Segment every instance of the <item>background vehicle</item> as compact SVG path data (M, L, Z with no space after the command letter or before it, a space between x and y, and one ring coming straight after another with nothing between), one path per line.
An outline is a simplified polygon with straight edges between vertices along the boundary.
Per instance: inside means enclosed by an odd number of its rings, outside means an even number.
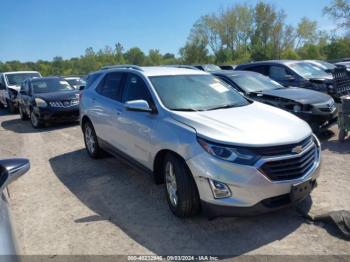
M331 125L336 123L337 119L337 111L333 98L326 94L308 89L291 87L285 87L270 78L256 72L242 71L217 71L212 74L220 78L251 99L283 109L292 113L309 123L315 133L316 132L323 128L327 128Z
M77 121L79 118L79 94L68 82L61 78L57 77L42 77L44 78L28 79L24 81L21 87L19 98L19 110L22 121L30 118L32 125L37 128L50 121Z
M337 79L334 79L333 75L307 62L290 60L273 60L269 61L255 62L237 66L236 70L254 71L265 75L285 86L292 86L305 88L327 93L333 97L336 102L340 102L340 97L350 92L350 86L345 88L343 86L338 88ZM345 80L350 82L350 79ZM341 82L345 82L342 79Z
M79 88L83 86L85 87L86 83L84 79L81 77L75 76L71 76L69 77L63 77L64 81L65 80L72 86L77 90L81 89Z
M20 87L23 81L28 78L39 77L41 77L40 73L39 73L35 71L19 71L15 72L6 72L0 73L0 107L2 107L6 106L12 114L13 113L17 110L18 105L17 96L20 89Z
M17 254L17 245L15 237L12 230L11 221L6 194L5 190L4 190L7 186L29 170L30 166L28 159L8 159L6 160L0 160L0 223L0 255L13 255ZM7 261L5 256L4 258L6 262Z
M350 72L350 61L345 61L347 62L340 62L336 63L336 65L345 66L347 71Z
M322 69L327 73L331 73L336 67L336 65L329 63L325 61L319 60L303 60L306 62L321 68Z
M200 70L208 72L217 71L222 69L218 66L213 64L204 64L202 65L194 65L192 66Z
M93 158L99 157L102 149L131 161L148 173L153 174L156 182L165 184L169 207L174 214L180 217L192 216L199 212L201 207L210 216L234 215L247 213L264 212L287 206L305 199L316 184L320 159L320 146L317 138L313 136L310 127L303 121L291 114L277 108L247 99L221 80L205 72L189 69L162 67L115 66L93 73L101 75L84 90L80 105L81 124L87 152Z
M236 65L220 65L219 67L223 70L233 70L238 66Z

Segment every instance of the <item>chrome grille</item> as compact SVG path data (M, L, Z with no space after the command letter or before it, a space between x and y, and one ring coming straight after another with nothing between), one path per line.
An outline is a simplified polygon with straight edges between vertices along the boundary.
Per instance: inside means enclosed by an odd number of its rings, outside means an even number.
M295 157L281 160L273 160L269 161L262 165L260 169L270 180L275 181L279 181L297 179L302 177L308 173L312 168L317 159L317 148L315 144L314 144L300 154Z
M62 108L74 106L79 104L79 100L77 99L73 99L71 100L57 101L53 101L49 102L50 106L53 107L62 107Z

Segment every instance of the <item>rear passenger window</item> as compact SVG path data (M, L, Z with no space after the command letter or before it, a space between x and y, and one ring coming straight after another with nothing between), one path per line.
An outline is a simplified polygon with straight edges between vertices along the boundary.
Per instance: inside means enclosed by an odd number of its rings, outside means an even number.
M124 73L120 73L116 72L118 73L110 73L105 76L103 80L100 84L96 89L97 92L101 95L112 99L118 101L120 101L120 93L122 84L123 74Z
M138 76L133 74L129 74L127 79L126 81L125 88L123 94L123 102L125 102L135 100L144 100L151 104L152 101L151 96L147 86L141 77Z
M281 66L270 66L269 75L271 78L276 79L284 79L286 77L287 73L287 72L285 68Z

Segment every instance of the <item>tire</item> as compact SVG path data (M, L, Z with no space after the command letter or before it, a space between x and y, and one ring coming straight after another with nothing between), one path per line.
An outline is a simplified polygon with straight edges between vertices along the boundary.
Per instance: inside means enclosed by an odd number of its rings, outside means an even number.
M24 112L23 111L21 106L19 106L19 112L21 120L23 120L24 121L29 119L28 115Z
M95 131L91 122L86 122L83 127L83 131L85 147L88 153L91 158L100 158L102 155L102 150L99 145L98 143L98 139Z
M9 111L11 114L16 113L16 108L13 103L9 100L7 100L7 107Z
M346 133L345 129L340 129L339 131L338 138L339 142L342 142L340 143L344 142L347 135L347 131Z
M31 115L30 117L31 123L34 128L38 128L42 127L44 123L43 122L39 120L34 111L31 111Z
M181 218L194 216L199 213L200 209L200 201L198 192L196 184L190 171L184 160L177 156L173 154L169 154L165 157L163 169L165 181L166 196L170 209L176 216Z

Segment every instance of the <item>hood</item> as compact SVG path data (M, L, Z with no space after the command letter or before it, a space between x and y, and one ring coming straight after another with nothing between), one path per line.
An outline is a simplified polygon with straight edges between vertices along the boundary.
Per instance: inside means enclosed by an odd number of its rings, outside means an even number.
M18 85L9 85L8 88L15 90L19 93L21 87Z
M286 99L295 101L302 104L313 104L327 102L332 99L329 95L319 92L313 90L295 87L290 87L292 88L285 88L281 89L271 90L260 92L258 93L269 96L280 97Z
M68 91L64 92L54 92L50 93L36 94L35 97L40 98L48 102L55 101L59 101L68 100L77 99L79 95L79 92L77 91Z
M292 114L280 109L257 102L254 102L247 106L233 108L199 112L178 112L172 111L171 115L174 119L195 129L199 136L214 142L226 144L248 146L269 146L296 143L311 135L311 130L308 124Z
M331 82L333 79L333 75L331 74L327 74L327 76L320 78L308 78L309 81L320 82Z

